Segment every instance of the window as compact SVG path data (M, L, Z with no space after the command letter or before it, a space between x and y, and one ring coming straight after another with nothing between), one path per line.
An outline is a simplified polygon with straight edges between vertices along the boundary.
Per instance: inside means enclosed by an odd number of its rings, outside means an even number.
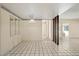
M64 26L64 31L69 31L69 26L67 25Z

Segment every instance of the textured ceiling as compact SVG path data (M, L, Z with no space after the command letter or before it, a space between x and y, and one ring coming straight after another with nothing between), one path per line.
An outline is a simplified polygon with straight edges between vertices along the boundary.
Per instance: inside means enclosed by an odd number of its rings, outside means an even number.
M22 18L23 19L28 19L32 18L37 19L51 19L57 15L57 14L61 14L66 11L74 5L76 4L70 3L3 3L5 4L0 4L3 6L8 9L12 12L16 14Z
M71 8L65 12L60 15L60 18L63 19L79 19L79 4L77 4L75 5Z

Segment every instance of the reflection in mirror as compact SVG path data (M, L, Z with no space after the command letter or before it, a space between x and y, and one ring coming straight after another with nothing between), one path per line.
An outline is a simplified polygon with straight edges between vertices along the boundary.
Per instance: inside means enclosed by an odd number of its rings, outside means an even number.
M60 30L60 42L61 44L64 48L65 49L71 52L75 51L78 52L79 52L79 46L78 48L79 42L79 4L77 4L65 12L60 15L60 22L59 26ZM73 53L72 53L73 55L75 54Z

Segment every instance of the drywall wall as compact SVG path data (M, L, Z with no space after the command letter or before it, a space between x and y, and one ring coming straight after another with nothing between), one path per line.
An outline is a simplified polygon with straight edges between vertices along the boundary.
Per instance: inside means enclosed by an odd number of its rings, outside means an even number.
M67 38L64 37L63 40L64 47L67 48L68 46L68 49L72 51L73 50L79 50L79 46L78 48L79 42L79 19L60 19L60 23L61 27L60 25L61 31L61 37L63 37L63 33L62 26L64 24L69 24L69 37ZM61 40L61 39L60 38L60 40Z
M70 19L62 19L64 20L60 20L61 27L63 24L69 24L69 37L72 38L76 38L74 37L78 38L77 37L79 38L79 28L78 30L79 26L79 20L78 19L70 20L72 19L68 20Z
M30 20L25 20L23 21L22 22L22 39L27 40L52 40L53 32L52 28L53 30L53 23L52 25L53 21L51 20L35 20L34 22L30 22Z
M0 21L0 55L4 55L14 47L21 42L21 38L19 37L21 37L20 32L20 27L19 29L20 25L19 26L20 22L19 19L20 21L20 19L7 11L5 9L1 8L0 11L0 18L1 16ZM12 18L14 21L11 21ZM14 20L17 19L17 21Z
M42 37L43 41L44 39L48 40L46 39L50 40L49 39L52 40L53 40L53 20L42 20Z
M42 20L42 39L48 39L49 37L49 25L48 20Z
M33 22L32 22L29 20L26 20L22 21L22 38L25 40L41 40L42 38L42 24L41 20L36 20Z
M9 13L3 9L1 9L1 53L2 55L6 53L6 51L9 51L11 47L12 43L11 45L10 38L10 26Z
M1 52L1 20L0 20L0 52ZM1 12L0 12L0 19L1 19ZM1 11L1 8L0 8L0 11ZM1 55L1 53L0 54ZM1 6L0 6L1 7Z

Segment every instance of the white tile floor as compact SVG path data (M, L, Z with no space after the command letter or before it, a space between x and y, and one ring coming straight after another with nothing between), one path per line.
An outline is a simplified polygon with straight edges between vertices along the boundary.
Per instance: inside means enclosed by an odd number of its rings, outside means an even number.
M28 41L24 41L20 44L10 51L8 53L6 56L72 56L73 54L74 53L69 53L71 52L66 50L61 46L57 46L53 41L43 40L35 41L37 40L31 40L33 41L30 40ZM75 55L79 55L79 53L75 53Z

